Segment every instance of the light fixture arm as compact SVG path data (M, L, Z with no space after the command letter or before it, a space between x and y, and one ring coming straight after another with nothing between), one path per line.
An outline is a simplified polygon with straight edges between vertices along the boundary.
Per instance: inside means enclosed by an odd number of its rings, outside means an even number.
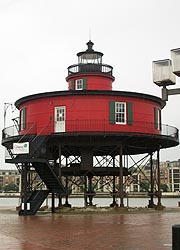
M162 91L162 100L164 101L168 101L168 96L171 95L175 95L180 94L180 88L172 89L167 89L167 87L165 86L163 86Z

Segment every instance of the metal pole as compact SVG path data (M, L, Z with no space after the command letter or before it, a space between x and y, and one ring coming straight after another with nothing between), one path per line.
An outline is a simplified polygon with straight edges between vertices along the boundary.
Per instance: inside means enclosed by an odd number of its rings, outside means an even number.
M7 110L9 107L10 105L12 108L12 103L4 103L4 128L5 130L6 122L6 114Z
M172 250L179 250L180 248L180 225L176 224L178 225L173 225L172 228Z
M93 191L94 193L93 189L92 184L92 179L93 177L90 173L88 176L88 194L89 202L89 206L92 206L93 204Z
M28 172L27 167L28 167L26 163L24 163L23 166L23 195L24 211L25 215L27 212L27 200L28 198L27 199L28 194L27 187L28 189L27 174Z
M150 199L148 207L150 208L154 208L154 200L153 202L154 194L154 183L153 168L153 164L152 153L150 153L150 174L151 188L150 195Z
M120 207L124 207L123 198L124 198L123 185L123 171L122 156L122 146L120 146L119 151L119 185L120 191L119 189L120 197Z
M161 196L160 181L160 158L159 149L157 152L157 173L158 177L157 175L158 183L157 182L158 190L158 201L157 205L160 206L161 206Z
M87 176L84 176L84 202L85 208L88 204L87 199Z
M116 204L116 198L115 191L116 191L115 184L115 179L116 181L115 177L116 178L114 174L113 179L113 206L117 205ZM113 156L113 168L115 168L115 156Z
M53 191L52 194L52 205L51 212L54 213L55 211L55 195Z
M61 147L59 144L59 171L58 172L59 178L61 181ZM62 205L62 198L59 192L58 194L59 202L58 207L61 207Z
M71 206L68 202L69 195L67 194L65 197L65 206L67 207L71 207ZM66 176L66 191L68 191L69 178L70 177ZM66 156L66 168L68 164L68 159Z

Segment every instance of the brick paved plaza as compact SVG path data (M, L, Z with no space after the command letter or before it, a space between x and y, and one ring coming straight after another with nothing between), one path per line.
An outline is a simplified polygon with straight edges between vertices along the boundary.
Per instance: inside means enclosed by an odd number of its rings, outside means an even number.
M18 250L53 250L57 249L64 250L133 250L168 250L172 249L172 226L175 224L180 224L180 209L172 209L174 210L157 211L140 213L138 212L118 214L120 213L82 214L53 214L48 213L35 215L37 216L20 217L13 211L1 210L0 215L1 226L0 229L0 249L3 250L9 249Z

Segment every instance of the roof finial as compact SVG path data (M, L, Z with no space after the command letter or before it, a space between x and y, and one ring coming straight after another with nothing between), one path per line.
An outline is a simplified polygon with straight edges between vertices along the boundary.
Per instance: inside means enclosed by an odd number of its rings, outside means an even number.
M94 44L90 39L88 43L87 42L88 49L85 51L94 51L92 47L93 47Z

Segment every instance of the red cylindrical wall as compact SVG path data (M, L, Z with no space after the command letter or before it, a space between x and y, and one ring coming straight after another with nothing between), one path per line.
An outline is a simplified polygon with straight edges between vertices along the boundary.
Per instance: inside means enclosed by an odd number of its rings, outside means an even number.
M83 95L70 95L46 97L43 97L23 102L20 106L20 110L26 107L26 121L27 125L25 129L21 131L21 134L28 133L29 126L35 125L37 134L50 134L55 132L55 107L59 107L61 106L65 107L65 132L127 132L155 134L161 133L154 127L155 121L154 109L157 108L161 110L161 104L155 101L138 97L114 95L91 95L85 94ZM119 102L131 103L132 107L132 124L111 124L110 119L110 101Z
M86 74L75 74L67 78L68 84L68 90L72 90L72 81L75 81L79 79L86 79L86 90L112 90L112 82L114 81L114 77L113 77L109 75L97 74L92 74L90 75Z

